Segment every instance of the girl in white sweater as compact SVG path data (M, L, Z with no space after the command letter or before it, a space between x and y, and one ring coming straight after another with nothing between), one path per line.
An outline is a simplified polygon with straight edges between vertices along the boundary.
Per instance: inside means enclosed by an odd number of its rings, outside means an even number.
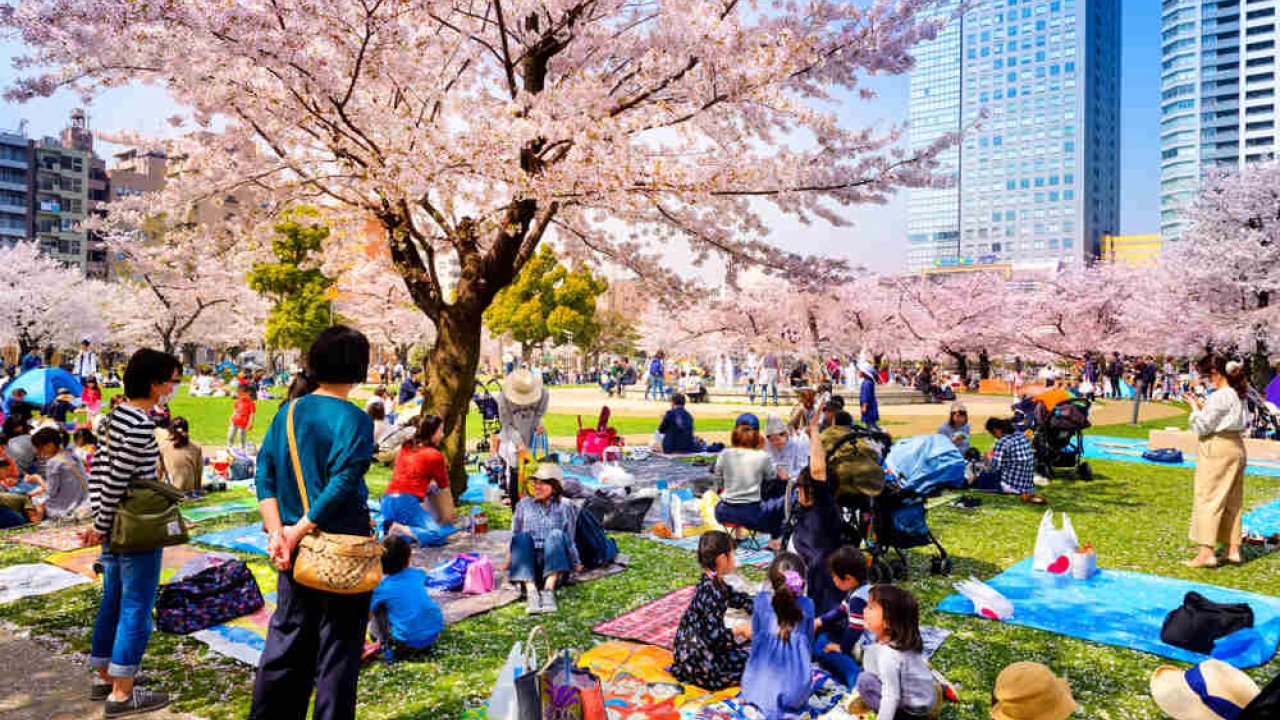
M867 647L862 657L863 669L855 685L862 700L882 720L912 720L932 717L940 699L940 693L928 664L923 655L923 643L919 627L919 607L916 598L907 590L891 585L877 585L871 588L864 616L867 630L874 632L879 642Z

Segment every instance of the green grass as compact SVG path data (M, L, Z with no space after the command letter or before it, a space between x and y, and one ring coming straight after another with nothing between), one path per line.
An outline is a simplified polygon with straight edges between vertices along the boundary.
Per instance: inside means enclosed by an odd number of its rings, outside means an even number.
M905 584L920 597L925 623L949 628L953 633L933 660L936 666L961 687L961 702L944 709L943 720L985 718L994 677L1007 663L1020 660L1037 660L1068 676L1084 717L1141 720L1163 718L1147 693L1150 672L1165 661L1149 655L971 617L934 613L931 609L950 592L953 580L973 575L986 579L1031 554L1042 509L993 495L971 512L943 506L930 510L930 525L955 559L953 578L938 578L927 574L927 552L910 551L911 577ZM1184 568L1179 561L1190 554L1185 537L1191 498L1191 473L1183 469L1091 460L1098 478L1092 482L1061 481L1045 489L1054 509L1069 512L1082 542L1094 543L1103 566L1192 579L1273 595L1280 594L1280 555L1259 556L1257 549L1246 548L1247 564L1208 572ZM366 667L360 680L360 718L454 719L483 704L511 644L527 635L531 622L516 605L469 619L448 629L432 657L387 667L377 663ZM632 558L627 572L563 591L559 615L540 618L554 646L585 650L598 640L588 630L594 625L697 579L694 555L627 535L618 535L619 547ZM195 640L156 633L144 662L155 685L178 694L177 709L213 719L242 717L246 714L253 673L250 668L216 656ZM86 652L100 592L95 584L0 606L0 620L15 623L70 650ZM213 427L196 435L218 440L230 411L230 402L180 398L173 410ZM1280 479L1249 477L1246 482L1247 508L1280 497ZM26 546L0 542L0 566L39 560L48 553ZM372 493L379 494L390 477L386 468L374 468L368 479ZM1280 660L1249 672L1260 684L1280 671ZM243 524L252 514L205 524L211 529ZM509 524L509 511L489 507L496 526ZM1120 436L1128 425L1096 427L1092 432ZM1153 427L1179 424L1185 420L1176 418L1154 422Z

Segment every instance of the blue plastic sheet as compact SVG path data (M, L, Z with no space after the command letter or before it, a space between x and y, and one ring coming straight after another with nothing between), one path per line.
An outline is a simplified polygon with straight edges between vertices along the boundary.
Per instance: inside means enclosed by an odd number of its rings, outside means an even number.
M194 542L217 547L225 548L241 552L267 555L267 535L263 532L261 523L252 523L246 525L203 534L193 538Z
M1280 598L1184 580L1128 571L1104 569L1091 579L1084 580L1032 570L1032 559L1026 559L987 582L1012 602L1015 614L1007 622L1098 643L1123 647L1189 663L1198 663L1210 657L1163 643L1160 639L1161 628L1167 613L1182 605L1185 594L1194 590L1213 602L1223 603L1248 603L1254 612L1255 624L1267 661L1273 656L1280 639ZM972 601L957 593L946 598L937 606L939 611L961 614L974 614ZM1258 654L1246 654L1220 657L1223 661L1242 668L1258 665Z
M1276 499L1246 513L1242 519L1242 523L1245 534L1264 537L1270 537L1280 533L1280 499Z
M1084 439L1084 458L1089 459L1096 459L1144 464L1160 467L1171 467L1189 469L1195 469L1195 453L1184 453L1184 461L1180 463L1163 463L1150 461L1142 458L1141 454L1149 449L1148 443L1140 439L1085 434ZM1258 476L1280 477L1280 467L1265 466L1252 464L1246 466L1246 474Z

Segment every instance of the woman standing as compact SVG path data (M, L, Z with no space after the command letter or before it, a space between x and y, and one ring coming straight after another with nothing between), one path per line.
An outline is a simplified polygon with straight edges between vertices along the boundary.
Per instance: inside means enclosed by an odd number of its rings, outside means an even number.
M174 393L181 380L181 365L175 357L146 347L132 354L124 375L124 400L110 415L108 442L99 453L89 480L90 505L94 516L93 525L85 531L84 540L89 545L102 545L103 595L92 637L89 665L99 673L91 685L91 698L105 701L104 718L115 718L166 708L171 699L165 694L137 688L133 685L152 629L151 616L158 587L163 548L120 553L109 551L109 536L118 509L133 479L155 481L160 455L149 410Z
M436 415L428 415L418 418L416 434L402 445L396 460L392 478L382 498L382 513L389 532L401 534L419 546L440 545L446 541L448 535L440 529L440 524L451 524L454 520L455 508L449 486L446 459L439 447L444 435L442 418ZM434 517L423 507L427 502L433 506Z
M1191 392L1183 396L1192 409L1188 426L1199 438L1190 539L1199 546L1199 554L1184 564L1192 567L1215 567L1221 562L1215 554L1216 545L1227 545L1227 553L1220 560L1234 565L1241 562L1243 488L1246 454L1242 433L1246 424L1244 397L1248 387L1242 363L1213 352L1197 363L1197 369L1213 389L1206 401Z
M364 476L373 458L373 426L368 415L348 400L352 388L367 377L371 349L365 335L346 326L332 326L321 333L307 352L306 370L296 378L284 403L269 427L257 460L257 492L268 540L269 556L278 569L277 608L272 618L255 680L250 717L256 720L303 719L315 688L315 720L354 719L357 682L372 593L341 595L304 586L294 581L292 566L300 538L316 530L363 537L372 535ZM296 448L310 507L307 512L293 469L287 419L290 411L294 413Z
M519 499L521 489L516 487L520 457L528 453L535 445L534 438L539 433L545 433L542 423L549 405L549 393L544 387L540 377L521 367L508 375L496 400L502 431L494 438L493 453L505 460L507 476L507 492L513 504Z

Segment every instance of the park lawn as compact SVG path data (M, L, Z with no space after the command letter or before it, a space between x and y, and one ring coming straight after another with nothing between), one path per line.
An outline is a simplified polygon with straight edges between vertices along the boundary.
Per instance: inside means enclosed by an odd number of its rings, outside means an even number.
M972 575L985 579L1031 554L1042 510L1002 497L984 497L984 505L970 512L943 506L930 510L930 525L955 559L953 579L928 576L926 552L910 551L912 575L906 584L921 598L924 622L954 631L935 658L935 665L961 687L961 703L948 706L942 718L985 718L990 688L1000 669L1015 660L1037 660L1068 676L1086 717L1152 719L1163 717L1148 697L1148 675L1162 660L1152 656L975 618L933 613L931 609L950 591L951 580ZM1070 512L1081 540L1097 546L1103 566L1197 579L1269 594L1280 594L1280 555L1261 557L1250 547L1245 566L1199 573L1178 564L1187 554L1185 531L1190 508L1190 471L1097 460L1095 482L1058 482L1045 490L1055 509ZM511 644L525 635L533 623L515 605L461 622L446 632L432 657L387 667L376 663L365 668L360 685L360 718L455 718L483 703ZM593 625L697 579L694 555L627 535L618 535L620 548L631 556L631 568L620 575L564 590L559 615L540 618L555 646L584 650L597 640L588 631ZM249 699L253 669L209 653L201 643L185 638L155 634L145 664L154 684L179 695L177 708L210 718L244 717ZM16 623L68 650L86 652L99 594L98 586L84 586L0 607L0 619ZM1250 507L1280 496L1280 479L1249 477L1245 503ZM38 561L46 552L0 541L0 565ZM249 514L205 524L200 531L245 523L254 517ZM1280 661L1250 672L1261 683L1280 670ZM375 496L388 481L385 467L369 474ZM509 512L492 508L497 526L509 523Z

